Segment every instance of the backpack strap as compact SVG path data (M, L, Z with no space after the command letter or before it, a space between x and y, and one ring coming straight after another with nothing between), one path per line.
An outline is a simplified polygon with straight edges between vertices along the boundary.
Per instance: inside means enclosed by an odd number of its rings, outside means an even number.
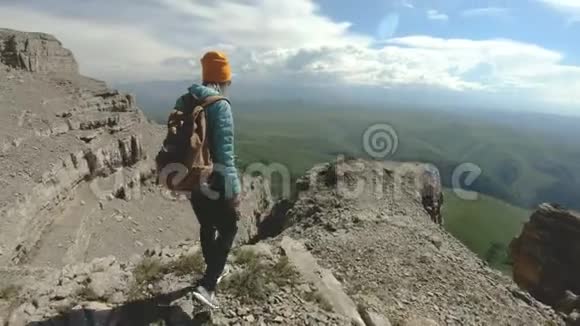
M182 106L181 111L185 114L192 114L194 107L198 105L195 103L199 103L199 100L190 93L188 92L181 97L182 101Z
M182 112L186 114L192 114L195 107L200 106L205 109L213 104L223 100L229 103L231 102L225 97L217 95L215 96L209 96L201 100L197 97L190 93L188 93L182 96L183 106L181 109Z
M223 100L229 103L231 102L226 98L227 97L217 95L215 96L209 96L203 99L203 100L199 105L205 109L213 104Z

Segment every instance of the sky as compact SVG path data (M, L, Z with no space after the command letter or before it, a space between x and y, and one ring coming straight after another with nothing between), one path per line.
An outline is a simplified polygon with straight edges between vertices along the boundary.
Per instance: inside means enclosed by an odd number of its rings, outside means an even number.
M235 79L251 82L325 86L346 91L363 87L388 90L389 94L400 90L415 96L421 91L476 101L498 98L522 107L531 101L543 104L546 111L580 114L580 0L252 0L0 0L0 27L55 34L74 53L84 74L114 83L164 80L197 79L199 75L199 59L205 51L213 49L225 51L231 59Z

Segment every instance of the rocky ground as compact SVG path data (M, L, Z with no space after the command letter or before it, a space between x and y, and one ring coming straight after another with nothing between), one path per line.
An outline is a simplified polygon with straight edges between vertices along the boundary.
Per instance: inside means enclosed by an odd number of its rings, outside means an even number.
M565 321L550 308L538 302L501 274L492 270L433 222L421 206L417 185L423 166L415 163L406 164L356 161L366 167L355 174L348 172L335 174L339 167L333 164L317 166L299 182L300 194L285 213L268 217L281 220L258 223L266 232L277 233L273 227L281 225L284 230L280 235L236 248L229 261L235 271L220 285L218 298L222 307L209 314L192 300L188 292L204 267L198 246L192 241L172 248L148 250L124 263L111 257L44 273L27 272L30 281L19 282L14 278L13 298L5 303L8 325L43 325L49 321L53 325L95 325L95 321L110 325L407 325L562 325ZM362 179L371 180L357 197L343 197L346 190ZM377 183L382 185L381 201L376 200ZM261 233L259 228L248 233Z
M190 287L200 275L203 265L198 247L193 243L184 242L177 247L146 251L145 257L135 257L130 263L122 264L113 257L98 259L90 263L71 266L35 280L35 287L24 286L16 290L19 294L18 300L12 303L12 314L6 321L9 325L93 325L92 320L108 325L153 325L163 323L173 325L189 325L204 324L227 325L287 324L294 325L351 325L348 317L328 311L332 308L319 303L312 287L303 281L281 252L281 248L262 245L241 247L234 254L230 262L234 269L234 273L220 285L219 299L223 307L209 315L206 310L195 304L189 295Z
M392 172L386 174L398 187L383 187L385 200L375 201L370 213L368 202L372 192L353 200L337 200L340 196L333 187L307 189L289 213L291 220L302 221L288 231L296 237L303 239L321 264L331 269L350 295L359 303L372 307L395 322L416 315L430 318L441 324L450 325L542 325L559 319L550 309L534 300L503 275L491 269L458 241L431 221L414 193L416 169L412 164L404 164L396 168L384 167L382 163L368 163L362 175L371 176L386 168ZM311 207L325 207L315 216L320 220L313 225L309 219Z

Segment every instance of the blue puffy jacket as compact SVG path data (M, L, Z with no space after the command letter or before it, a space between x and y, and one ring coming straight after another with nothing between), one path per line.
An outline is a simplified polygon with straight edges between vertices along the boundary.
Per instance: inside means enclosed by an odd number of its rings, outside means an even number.
M210 135L212 158L217 169L223 171L214 171L219 175L225 176L225 184L231 185L231 191L225 191L226 197L231 197L241 192L241 184L235 164L234 145L234 122L230 104L226 101L219 101L207 107L207 118ZM190 93L198 98L203 99L209 96L220 95L217 91L211 88L201 85L195 84L188 89ZM177 101L175 107L177 109L184 109L181 96Z

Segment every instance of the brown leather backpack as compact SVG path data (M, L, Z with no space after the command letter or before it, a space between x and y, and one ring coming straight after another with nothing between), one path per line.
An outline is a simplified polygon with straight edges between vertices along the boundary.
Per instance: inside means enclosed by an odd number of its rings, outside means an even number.
M161 150L157 155L156 160L159 183L174 191L190 191L199 189L207 180L212 171L213 165L211 154L206 109L211 105L222 100L229 101L223 96L211 96L200 100L191 94L187 94L182 97L183 107L174 109L169 116L167 124L168 131Z

